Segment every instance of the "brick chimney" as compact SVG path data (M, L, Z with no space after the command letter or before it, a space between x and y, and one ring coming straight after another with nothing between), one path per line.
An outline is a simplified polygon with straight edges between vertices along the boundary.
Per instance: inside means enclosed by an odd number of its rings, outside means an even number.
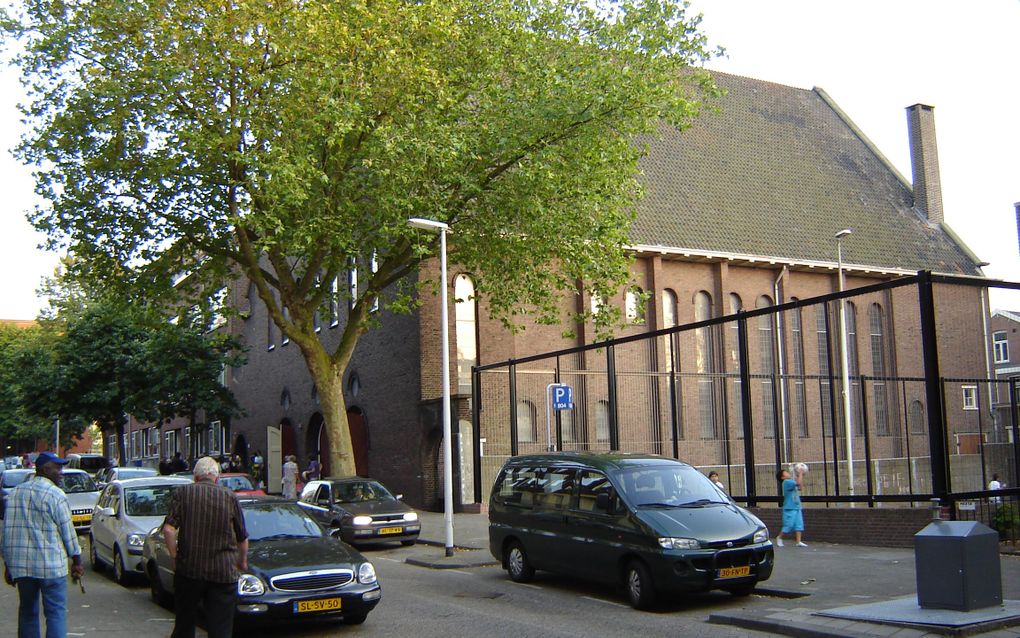
M907 108L908 130L910 144L913 182L914 207L932 223L943 223L944 217L934 120L933 106L916 104Z

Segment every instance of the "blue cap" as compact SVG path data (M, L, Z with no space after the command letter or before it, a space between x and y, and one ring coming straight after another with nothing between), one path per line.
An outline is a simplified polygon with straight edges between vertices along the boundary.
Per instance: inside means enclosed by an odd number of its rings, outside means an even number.
M39 453L35 461L36 466L40 466L46 463L56 463L60 465L66 465L69 461L66 459L62 459L52 452L46 451Z

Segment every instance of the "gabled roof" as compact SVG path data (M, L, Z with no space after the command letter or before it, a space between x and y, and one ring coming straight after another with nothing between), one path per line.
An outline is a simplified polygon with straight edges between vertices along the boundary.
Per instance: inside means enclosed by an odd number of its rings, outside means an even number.
M660 139L650 141L649 154L642 161L644 195L630 236L634 244L733 255L754 255L808 263L835 262L835 232L850 227L854 234L843 241L844 263L910 272L924 269L951 274L979 275L976 257L943 226L930 223L914 210L911 187L821 89L807 90L715 72L714 79L728 93L715 102L718 112L707 110L684 133L663 125Z
M1000 316L1008 319L1016 323L1020 323L1020 312L1014 311L999 310L995 310L992 314L993 317Z

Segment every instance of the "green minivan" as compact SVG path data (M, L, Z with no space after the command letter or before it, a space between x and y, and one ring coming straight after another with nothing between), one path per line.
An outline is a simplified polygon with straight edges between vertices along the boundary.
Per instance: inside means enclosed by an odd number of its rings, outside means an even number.
M749 595L757 583L771 577L775 557L767 528L758 518L739 506L693 466L667 457L643 454L584 452L558 452L512 457L502 467L493 486L489 507L490 550L515 582L530 581L536 569L558 572L605 583L622 585L632 606L640 610L653 606L660 594L721 589L737 595Z

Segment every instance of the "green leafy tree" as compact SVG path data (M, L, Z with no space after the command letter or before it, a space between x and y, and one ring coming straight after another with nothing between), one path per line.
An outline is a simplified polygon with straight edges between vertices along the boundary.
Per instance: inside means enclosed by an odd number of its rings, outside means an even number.
M56 335L48 325L39 325L23 328L8 324L0 324L0 386L5 389L0 395L0 438L11 440L52 440L55 420L59 416L49 399L55 386L54 368ZM74 436L81 433L82 425L79 420L69 419L61 426L61 440L66 443ZM40 400L34 403L29 401L30 396L38 396Z
M473 271L477 292L493 315L513 327L526 312L549 324L562 322L560 299L583 287L606 297L628 280L626 240L639 190L637 161L645 149L640 141L664 124L685 127L714 89L707 75L690 70L709 56L698 23L678 0L629 0L595 3L585 0L380 0L348 2L157 0L34 0L8 22L8 32L25 40L19 62L34 100L25 110L32 127L18 149L21 158L37 166L37 190L48 202L31 216L35 225L72 253L82 273L97 279L115 273L140 296L209 295L234 276L253 282L272 319L300 350L319 393L334 471L353 474L354 465L341 382L360 335L373 326L377 300L396 311L411 311L417 298L412 273L438 250L436 237L408 227L408 217L426 217L451 226L450 259ZM314 314L329 306L333 280L353 262L368 265L336 349L325 349L314 330ZM189 286L171 286L185 276Z

